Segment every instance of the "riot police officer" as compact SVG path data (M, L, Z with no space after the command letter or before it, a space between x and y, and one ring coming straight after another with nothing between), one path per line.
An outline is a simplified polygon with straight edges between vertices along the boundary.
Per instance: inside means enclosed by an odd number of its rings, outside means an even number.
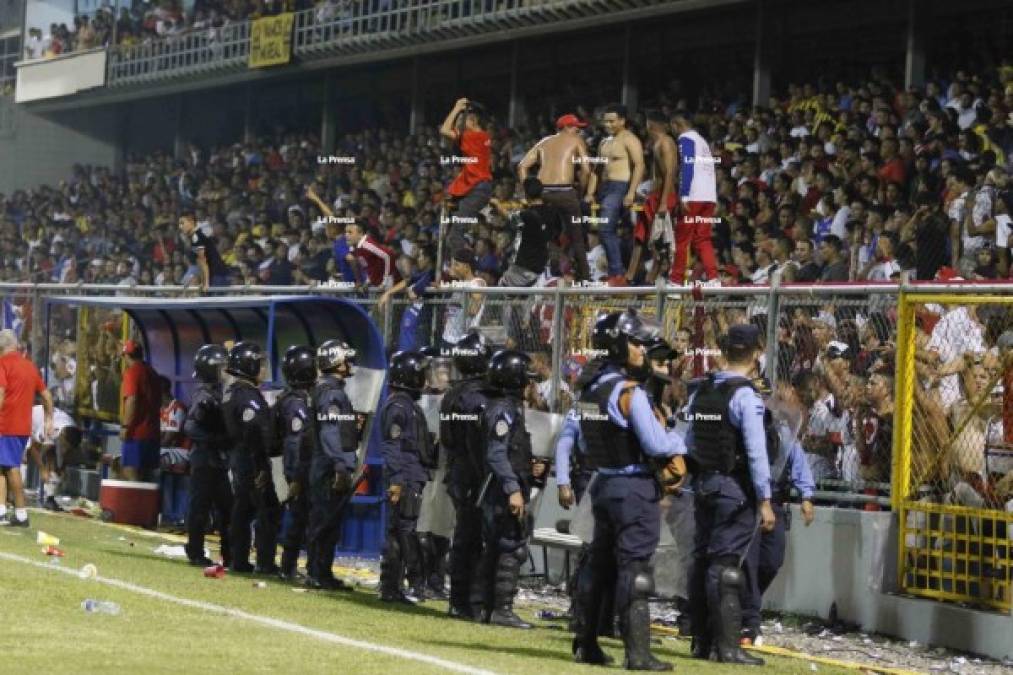
M527 558L528 523L526 513L534 481L532 469L533 460L530 437L525 425L522 397L531 377L531 361L529 355L513 350L501 350L492 355L486 375L488 401L482 416L482 429L485 445L482 469L485 475L478 497L482 513L482 552L472 583L472 606L482 608L481 620L492 624L525 629L532 628L513 612L513 602L517 590L520 567Z
M689 593L693 639L692 654L698 658L714 657L720 662L762 666L763 661L743 651L739 645L741 626L741 594L746 581L742 565L752 541L760 529L770 531L774 526L764 404L754 389L751 378L758 376L758 361L761 351L759 330L755 325L733 325L719 342L727 367L696 383L687 407L689 425L686 438L694 480L696 534Z
M339 539L343 509L355 487L353 475L357 468L358 426L351 402L345 390L345 380L353 374L351 369L355 362L356 352L346 343L337 339L324 341L317 350L317 365L320 375L312 396L315 405L317 441L313 450L309 474L311 511L309 521L307 555L307 587L342 590L347 588L344 583L334 577L332 569L336 546Z
M567 510L581 502L594 473L586 461L586 446L579 432L579 410L575 402L574 406L568 413L554 450L554 462L556 469L557 498L561 507ZM568 627L571 632L581 633L584 610L580 605L579 587L581 578L590 573L590 545L584 544L579 552L573 574L569 578L566 590L572 601L568 612L570 618ZM604 363L596 358L586 365L576 383L578 392L590 382ZM601 589L607 598L602 607L602 618L599 625L603 633L609 633L611 619L604 618L613 616L613 603L607 599L615 594L607 589Z
M417 351L396 352L391 358L388 375L389 394L380 411L381 445L390 509L381 563L379 598L387 602L417 602L424 600L425 594L421 555L416 529L425 483L430 479L429 470L435 467L437 458L434 440L428 431L425 416L417 401L426 385L428 357ZM405 575L408 579L412 594L404 594L403 585Z
M284 503L289 516L289 522L282 542L283 550L280 575L285 580L297 579L297 564L301 548L304 543L309 514L309 468L314 446L313 422L309 392L317 378L316 353L308 346L292 346L286 352L282 361L281 370L287 386L275 403L275 423L282 451L285 478L288 484L288 495Z
M584 613L580 633L574 639L573 649L576 662L605 665L611 661L597 643L603 591L615 583L615 604L625 649L625 668L636 670L671 670L672 666L655 658L650 652L650 616L648 600L655 588L650 561L660 540L661 515L659 503L663 490L677 490L685 468L681 457L686 451L680 436L664 418L659 420L642 385L652 373L646 350L659 335L658 326L632 309L605 315L597 319L592 336L595 348L604 350L608 356L589 374L577 404L578 419L567 422L577 426L587 452L587 462L599 475L590 489L595 520L595 535L591 545L590 572L579 580L580 607ZM656 476L656 464L661 464L662 482Z
M223 564L229 567L233 554L230 548L229 523L232 507L232 491L228 477L228 451L229 443L222 412L221 371L227 360L227 351L220 345L208 344L201 347L195 355L193 377L199 383L193 394L182 431L192 442L190 454L190 499L187 519L188 539L186 551L191 564L203 566L214 564L204 554L204 540L210 517L214 513L214 521L220 533Z
M230 466L232 474L234 498L231 524L232 570L238 572L253 572L275 575L279 568L275 563L276 541L281 511L271 475L270 451L274 442L273 416L264 397L258 387L264 355L259 345L244 341L233 346L228 355L226 371L236 378L225 393L223 400L224 421L230 444ZM251 567L249 561L250 525L256 519L256 568Z
M482 538L481 509L475 504L481 485L484 447L479 420L486 403L484 374L492 351L481 334L474 332L467 335L450 350L454 365L461 377L445 392L440 411L440 445L448 454L447 487L454 505L456 518L450 553L450 592L449 615L456 618L475 619L480 617L481 608L473 608L470 603L472 576L481 554Z
M765 420L773 433L768 432L768 454L771 470L771 500L776 522L772 531L764 532L753 540L746 557L744 567L747 577L742 595L742 621L741 644L750 645L755 643L760 635L760 613L763 595L775 578L784 561L787 535L791 522L791 514L788 503L791 488L798 490L802 500L800 509L804 524L808 527L814 519L812 499L815 486L809 463L799 442L791 421L800 420L802 412L793 403L780 398L768 401L766 414L770 420Z

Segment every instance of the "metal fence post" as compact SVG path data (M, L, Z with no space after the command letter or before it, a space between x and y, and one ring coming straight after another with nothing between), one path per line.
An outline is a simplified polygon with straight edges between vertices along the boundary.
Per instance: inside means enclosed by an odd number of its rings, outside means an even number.
M29 336L31 352L30 356L33 362L38 366L46 351L42 344L44 333L42 329L42 311L41 292L37 284L32 284L32 320L29 332Z
M655 314L657 321L660 326L664 327L663 315L665 302L665 289L666 287L662 275L659 275L656 284L655 291L656 295L655 302Z
M384 304L384 314L383 319L384 323L383 332L383 338L389 349L393 347L394 343L393 326L393 300L390 300Z
M772 391L777 384L778 372L778 336L781 272L776 270L771 279L768 300L768 313L766 343L766 373Z
M558 285L555 289L555 295L552 334L554 338L552 342L551 385L550 393L553 403L551 412L560 412L560 399L559 395L562 372L562 345L564 341L562 333L564 325L564 297L561 293L561 289Z

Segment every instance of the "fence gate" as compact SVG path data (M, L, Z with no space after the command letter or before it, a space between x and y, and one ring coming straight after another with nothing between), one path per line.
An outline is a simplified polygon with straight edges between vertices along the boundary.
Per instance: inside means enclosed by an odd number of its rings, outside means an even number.
M999 335L1013 327L1013 296L932 294L902 292L899 306L892 502L899 515L899 587L908 594L1010 611L1011 607L1011 551L1013 538L1013 424L1003 425L1003 408L1009 418L1013 400L1013 348L999 349Z

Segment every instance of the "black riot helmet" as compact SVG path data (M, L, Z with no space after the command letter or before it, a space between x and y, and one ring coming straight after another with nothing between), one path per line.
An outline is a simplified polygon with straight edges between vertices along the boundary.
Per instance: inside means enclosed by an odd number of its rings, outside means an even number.
M486 375L486 380L491 387L505 393L521 393L534 375L531 369L531 358L526 353L515 350L508 349L497 351L491 358Z
M206 344L199 348L194 357L193 365L194 369L193 376L196 380L206 384L218 384L221 379L221 371L228 358L228 352L224 347L218 344Z
M462 376L473 376L482 374L487 370L492 351L484 336L479 331L471 331L449 350L455 366Z
M653 320L640 314L633 308L621 311L600 315L596 321L592 334L593 348L607 351L607 359L619 365L626 365L629 357L628 347L631 343L646 346L651 345L660 333L660 328Z
M356 350L342 340L336 339L330 339L321 344L316 351L317 366L320 371L325 373L336 372L344 367L350 374L351 366L355 364L356 356Z
M418 351L398 351L391 358L388 374L390 386L414 393L420 393L425 389L427 372L429 365L429 357Z
M242 341L233 346L228 355L226 372L237 377L249 380L257 380L260 374L264 354L260 346L252 342Z
M281 370L287 384L296 387L309 387L315 382L317 377L316 354L309 346L299 346L292 346L287 349L282 360Z

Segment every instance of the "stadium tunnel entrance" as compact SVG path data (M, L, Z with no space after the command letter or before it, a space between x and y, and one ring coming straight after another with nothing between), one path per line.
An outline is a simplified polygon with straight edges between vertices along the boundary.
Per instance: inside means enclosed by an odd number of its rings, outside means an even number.
M101 297L52 297L45 300L46 364L51 362L51 352L62 336L76 335L78 359L74 412L79 417L110 423L119 423L119 378L118 355L123 340L130 338L141 341L149 364L172 383L174 396L186 405L195 386L192 371L193 356L203 344L245 340L261 344L268 357L263 390L271 404L284 386L279 367L286 348L295 345L317 346L330 338L342 339L358 352L354 378L349 379L346 390L357 413L365 416L364 432L357 453L367 466L368 479L353 498L343 526L339 552L368 556L379 556L385 513L381 458L379 452L379 426L372 423L384 394L386 366L385 347L379 328L362 308L351 302L331 297L299 296L295 297L203 298L184 299ZM163 518L168 503L173 517L186 515L186 485L167 485L164 479L161 488L181 493L167 500L163 494ZM280 458L275 458L274 479L282 500L287 494ZM67 321L66 310L76 310L75 329L66 328L59 320Z

